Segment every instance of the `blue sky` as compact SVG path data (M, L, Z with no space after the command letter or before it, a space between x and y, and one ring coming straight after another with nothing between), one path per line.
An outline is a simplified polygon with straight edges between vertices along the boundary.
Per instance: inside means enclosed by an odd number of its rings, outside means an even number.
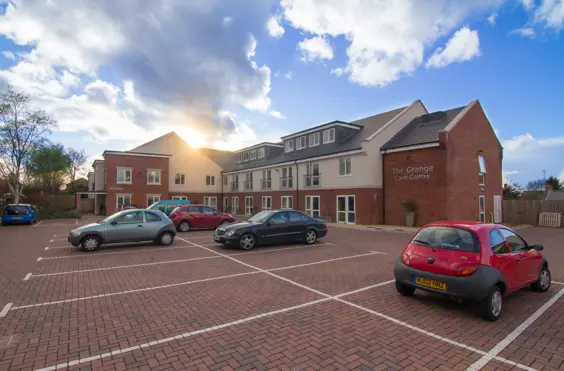
M562 0L480 0L466 3L452 0L385 2L369 1L348 3L326 0L245 0L236 8L223 1L195 0L189 7L179 0L173 9L162 9L157 1L138 9L132 1L79 4L69 0L57 0L51 5L27 7L22 1L13 1L0 21L0 80L30 94L36 105L51 114L60 123L51 140L86 150L93 159L107 149L124 150L174 129L192 144L232 150L262 140L275 140L283 135L331 120L353 120L421 100L430 111L453 108L479 98L505 149L504 170L508 179L523 184L542 175L542 170L564 179L564 166L557 156L564 153L564 41L564 5ZM54 17L64 21L53 24Z

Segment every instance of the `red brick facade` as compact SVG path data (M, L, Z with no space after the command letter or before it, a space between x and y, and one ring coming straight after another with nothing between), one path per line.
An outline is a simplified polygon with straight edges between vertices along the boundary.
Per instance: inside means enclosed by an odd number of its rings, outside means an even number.
M479 220L479 196L484 194L486 206L486 221L493 221L494 195L502 196L502 149L480 105L476 102L449 132L441 132L439 136L440 145L436 147L389 153L384 155L385 224L405 225L405 212L403 206L403 201L414 201L417 206L416 224L420 225L439 220ZM479 185L479 155L484 156L486 165L485 185Z

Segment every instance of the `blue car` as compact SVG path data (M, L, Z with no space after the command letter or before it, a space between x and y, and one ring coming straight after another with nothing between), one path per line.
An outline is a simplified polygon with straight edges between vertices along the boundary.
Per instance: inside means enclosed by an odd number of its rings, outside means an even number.
M38 211L33 205L25 204L8 204L4 209L2 213L2 225L15 224L32 224L37 222L38 215Z

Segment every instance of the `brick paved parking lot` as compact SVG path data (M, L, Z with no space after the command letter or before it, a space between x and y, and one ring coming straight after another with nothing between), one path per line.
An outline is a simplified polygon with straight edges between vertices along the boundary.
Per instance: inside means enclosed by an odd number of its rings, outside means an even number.
M414 298L405 298L396 293L393 283L393 264L410 234L331 228L328 236L312 246L289 245L260 248L248 252L220 247L212 241L212 231L180 232L172 246L165 247L149 244L107 246L94 253L85 253L66 244L66 234L78 223L74 221L51 221L32 226L0 227L0 370L100 369L105 370L320 370L347 369L370 370L446 370L485 369L564 370L564 234L562 230L530 228L519 231L526 240L544 245L554 281L549 292L541 294L525 289L507 298L502 319L492 324L477 316L473 308L418 291Z

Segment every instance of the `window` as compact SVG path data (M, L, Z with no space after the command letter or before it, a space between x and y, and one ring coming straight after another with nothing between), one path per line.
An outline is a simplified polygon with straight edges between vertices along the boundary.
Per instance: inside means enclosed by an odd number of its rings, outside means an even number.
M245 190L253 190L253 173L251 172L245 174Z
M339 159L339 176L349 176L352 174L351 163L351 158L349 157L347 158L343 158Z
M281 184L281 188L293 188L292 168L290 167L289 167L282 168Z
M256 150L252 150L251 152L250 150L250 160L255 160L256 158Z
M485 179L486 167L485 160L484 156L480 155L478 156L479 166L479 185L485 185Z
M152 184L157 185L161 184L161 170L151 169L147 169L147 184Z
M187 196L172 196L172 200L187 200Z
M483 173L479 173L479 185L485 185L485 174Z
M293 207L293 200L292 196L282 196L281 199L281 209L292 209Z
M303 215L300 212L294 211L286 213L288 214L288 219L290 223L303 222L305 219Z
M265 149L266 148L262 147L258 149L258 156L259 160L260 158L264 158L265 156Z
M143 223L143 212L141 211L132 211L134 212L129 212L122 215L115 219L118 225L119 224L126 224Z
M187 206L189 207L185 207L183 210L184 213L198 214L202 213L201 208L202 207L194 206Z
M239 201L239 197L232 197L232 212L233 214L237 214L238 213Z
M228 178L227 176L223 176L223 185L226 186L228 185Z
M308 165L307 163L307 168L305 176L305 187L316 187L320 185L320 181L319 164L317 163L309 163Z
M118 168L117 171L117 184L131 184L132 182L132 169L130 168Z
M120 210L121 210L124 205L130 205L131 203L131 195L117 195L117 209Z
M494 254L504 254L508 253L508 249L504 238L501 234L497 229L495 229L490 232L489 236L491 249Z
M511 248L512 252L517 252L526 251L527 249L527 245L525 241L513 232L507 229L503 228L500 229L502 235L503 235L509 244L510 248Z
M485 222L486 220L486 216L485 218L486 213L485 206L485 197L484 195L480 195L479 198L479 221L481 222Z
M296 139L296 150L300 150L307 147L306 141L306 137L304 136L303 136Z
M160 195L148 195L147 198L147 207L151 206L152 205L156 202L160 201Z
M228 197L224 197L223 200L223 210L224 212L228 212Z
M464 229L449 227L427 227L418 232L411 242L413 244L417 245L428 246L434 249L441 249L458 251L479 253L480 251L478 238L474 233Z
M238 175L233 175L232 178L231 189L232 191L236 191L239 190L239 179Z
M287 213L283 212L280 212L275 214L268 220L273 224L278 225L282 224L286 224L287 220Z
M146 222L157 222L162 220L161 217L154 213L150 212L145 212L145 216Z
M320 133L318 132L310 134L309 135L309 146L311 147L316 146L320 144Z
M169 214L175 210L175 209L179 207L179 205L177 204L168 204L166 210L167 214Z
M324 144L331 143L335 142L335 129L333 128L329 128L331 129L324 130L323 133L323 142Z
M271 170L263 170L262 175L262 189L271 189L272 185Z
M285 152L290 152L294 150L294 141L293 139L285 142Z
M307 214L314 218L318 218L320 215L320 196L306 196L306 214Z
M206 185L209 186L214 186L215 184L215 176L211 176L207 175L206 178Z
M213 197L205 196L204 199L204 205L209 206L215 208L217 207L217 197Z
M245 214L249 215L253 214L253 197L251 196L246 196L245 199Z
M244 152L243 155L243 161L245 162L249 161L249 152Z
M183 184L181 185L185 184L185 176L186 175L177 173L175 176L175 184L179 184L177 185Z
M208 207L204 207L202 208L203 210L203 214L211 215L215 215L216 214L216 210L212 208Z
M240 163L242 159L242 157L241 153L238 153L237 156L237 163Z
M270 196L262 196L262 210L271 210L272 208L272 197Z

